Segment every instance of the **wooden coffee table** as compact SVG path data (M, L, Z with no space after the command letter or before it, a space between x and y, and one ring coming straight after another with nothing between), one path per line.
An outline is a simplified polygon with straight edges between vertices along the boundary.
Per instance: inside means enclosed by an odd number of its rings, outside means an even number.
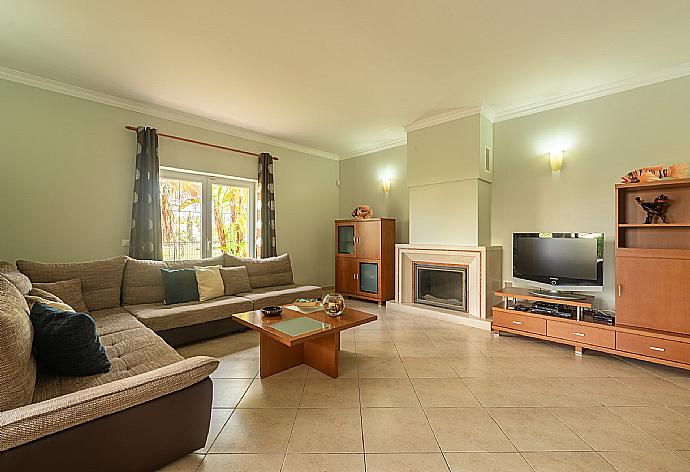
M338 353L340 349L340 332L378 319L375 315L348 308L338 317L330 317L323 310L304 314L288 308L284 307L281 316L273 317L264 317L260 310L241 313L233 315L232 319L260 333L260 376L264 378L274 374L304 363L334 378L338 377ZM278 330L272 327L276 323L297 318L309 318L331 326L321 326L318 330L294 336Z

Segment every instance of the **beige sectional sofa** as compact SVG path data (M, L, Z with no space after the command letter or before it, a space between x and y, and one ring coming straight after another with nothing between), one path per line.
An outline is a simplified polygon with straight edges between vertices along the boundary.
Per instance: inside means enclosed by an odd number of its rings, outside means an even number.
M293 283L289 256L260 261L224 256L205 260L169 262L139 261L122 256L100 261L60 264L18 261L17 267L0 261L0 470L59 470L140 471L152 470L204 446L208 431L213 388L209 375L217 368L218 360L208 357L183 358L170 346L241 329L229 319L232 314L274 304L286 304L299 297L321 296L321 288L314 286L299 286ZM33 333L26 298L34 283L61 281L80 278L84 302L96 323L97 332L111 362L111 369L108 373L85 377L67 377L52 375L37 366L32 350ZM172 305L163 304L164 289L160 272L161 267L186 267L218 264L228 266L246 265L253 291L206 301Z

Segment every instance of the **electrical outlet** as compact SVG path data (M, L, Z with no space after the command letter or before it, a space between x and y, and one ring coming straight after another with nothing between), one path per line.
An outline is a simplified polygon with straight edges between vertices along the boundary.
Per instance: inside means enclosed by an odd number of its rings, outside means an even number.
M121 241L121 245L123 248L131 246L130 245L130 240L128 239L124 239Z

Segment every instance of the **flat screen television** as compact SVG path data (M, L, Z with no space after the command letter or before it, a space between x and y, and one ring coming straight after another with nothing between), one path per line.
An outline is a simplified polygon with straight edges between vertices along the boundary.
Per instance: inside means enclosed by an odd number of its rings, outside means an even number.
M531 293L556 298L576 299L577 295L565 293L571 291L603 291L604 233L513 233L513 278L517 281L526 282L549 290L535 290Z

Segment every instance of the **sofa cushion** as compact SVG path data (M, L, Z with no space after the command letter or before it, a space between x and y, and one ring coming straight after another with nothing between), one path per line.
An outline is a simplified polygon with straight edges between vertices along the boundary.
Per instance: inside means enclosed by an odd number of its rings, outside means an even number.
M34 290L39 290L53 295L79 312L89 312L83 298L81 279L72 279L70 280L61 281L50 283L38 283L34 284ZM41 293L37 291L34 291L34 293Z
M87 313L76 313L72 311L63 311L38 302L31 310L30 317L34 330L34 351L41 369L47 368L53 373L71 376L89 376L104 373L110 371L110 364L105 350L99 341L94 320Z
M155 304L136 305L124 307L146 326L154 331L158 331L194 325L225 318L229 318L232 314L253 310L252 302L245 298L229 296L231 297L223 297L204 302L193 302L175 305Z
M32 353L33 329L28 314L28 306L23 296L11 282L0 276L0 412L29 404L33 394L36 381L36 362Z
M183 359L176 351L149 329L145 327L133 316L121 307L91 312L99 338L111 362L111 371L106 373L87 377L73 377L54 375L43 372L39 374L33 399L34 403L140 374L178 362Z
M246 266L239 266L237 267L224 267L220 269L220 272L223 280L225 296L235 295L242 292L248 292L252 290Z
M189 268L200 267L204 267L216 265L224 265L224 255L220 255L211 258L199 259L188 260L166 261L167 267L173 269Z
M123 304L141 304L162 302L164 299L164 286L160 268L167 268L166 262L149 260L139 260L128 257L124 269L122 288L122 300Z
M165 269L160 269L162 275L165 291L164 304L169 305L199 300L199 295L195 269Z
M64 263L47 263L18 260L17 266L21 272L28 276L32 283L41 282L55 282L77 278L81 280L84 300L89 311L118 307L120 303L120 296L124 266L126 262L126 256L119 256L114 258L84 262Z
M205 301L217 298L225 295L223 280L220 273L220 266L210 266L206 267L194 267L198 289L199 297L199 301Z
M292 303L298 298L315 298L323 296L321 287L315 286L302 286L295 284L291 284L255 289L250 292L238 294L240 296L246 298L252 301L254 309L260 309L269 306L278 306Z
M18 270L15 265L5 261L0 261L0 276L5 278L9 281L19 290L22 295L27 295L32 287L31 282L28 277Z
M293 283L293 277L290 259L288 254L284 254L280 256L262 259L243 258L225 254L225 265L230 267L245 266L248 272L250 281L252 288L259 288L282 285L288 285Z

